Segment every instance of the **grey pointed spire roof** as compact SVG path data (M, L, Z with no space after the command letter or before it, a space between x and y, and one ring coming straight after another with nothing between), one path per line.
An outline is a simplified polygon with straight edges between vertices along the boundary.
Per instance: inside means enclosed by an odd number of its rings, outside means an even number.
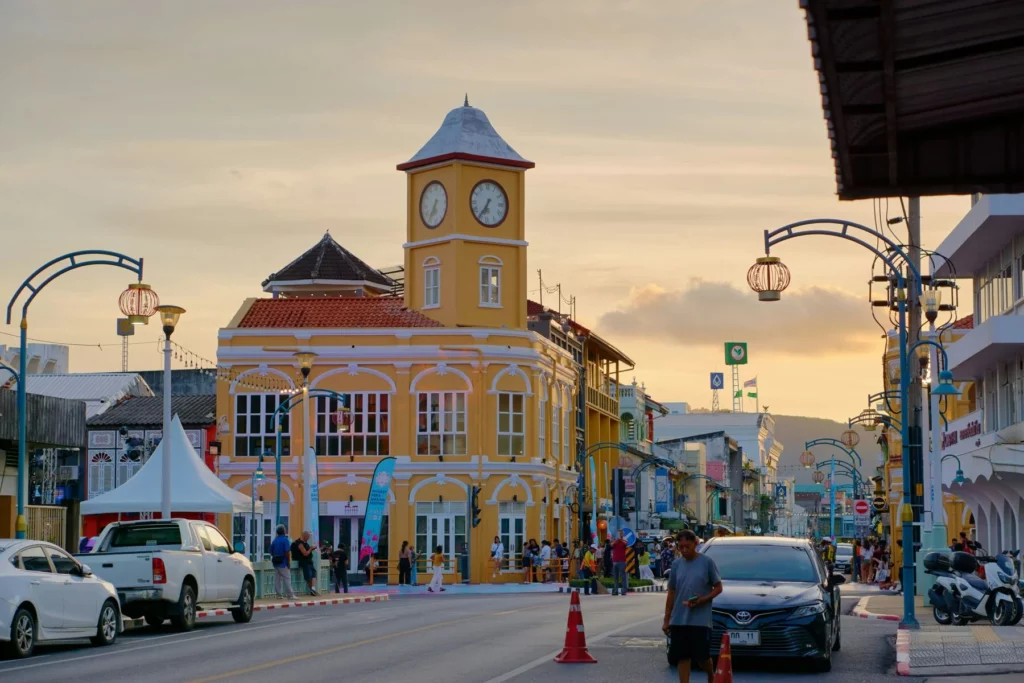
M341 283L364 282L383 290L387 290L394 286L394 282L344 248L327 232L318 243L282 269L272 274L262 283L265 291L271 291L275 285L299 282L304 283Z
M397 166L398 170L408 170L435 163L456 159L487 162L524 168L533 168L536 164L525 159L500 137L483 111L468 105L468 94L464 105L449 112L438 130L410 160Z

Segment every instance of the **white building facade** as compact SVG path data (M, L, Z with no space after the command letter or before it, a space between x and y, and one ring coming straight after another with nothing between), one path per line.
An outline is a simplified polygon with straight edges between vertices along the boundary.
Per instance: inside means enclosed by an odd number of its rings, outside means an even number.
M1024 547L1024 362L1024 195L974 196L970 210L936 251L950 259L954 267L944 263L936 271L937 277L971 279L974 287L974 327L948 349L949 367L956 380L975 382L973 412L945 426L942 435L942 488L962 498L967 504L964 515L974 514L977 538L990 552ZM960 472L964 482L954 481Z

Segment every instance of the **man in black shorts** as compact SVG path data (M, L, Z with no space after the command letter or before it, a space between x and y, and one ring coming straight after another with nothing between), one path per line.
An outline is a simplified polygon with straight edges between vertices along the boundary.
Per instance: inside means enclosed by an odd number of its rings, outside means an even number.
M663 625L663 631L671 637L670 660L677 663L680 683L690 683L691 661L707 674L708 683L713 683L714 669L710 654L710 642L712 626L712 600L722 593L722 583L716 564L708 556L696 553L697 539L693 531L685 530L678 535L679 556L672 565Z

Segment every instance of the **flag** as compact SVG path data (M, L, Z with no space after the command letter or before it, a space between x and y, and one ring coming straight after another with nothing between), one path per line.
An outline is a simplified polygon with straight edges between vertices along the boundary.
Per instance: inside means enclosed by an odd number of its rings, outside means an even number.
M742 390L737 390L734 394L734 398L742 398Z
M743 385L744 388L755 388L756 390L757 384L757 377L746 381Z
M758 395L756 391L752 391L754 392L749 392L747 393L747 397L757 399Z

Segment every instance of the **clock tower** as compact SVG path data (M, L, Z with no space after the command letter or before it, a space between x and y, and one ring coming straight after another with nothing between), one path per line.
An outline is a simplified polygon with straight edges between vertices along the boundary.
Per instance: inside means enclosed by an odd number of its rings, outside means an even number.
M522 157L499 136L482 110L470 106L467 99L464 105L449 112L437 132L410 160L396 167L407 174L407 240L405 251L405 305L451 327L526 328L527 268L524 216L525 200L525 171L535 165Z

